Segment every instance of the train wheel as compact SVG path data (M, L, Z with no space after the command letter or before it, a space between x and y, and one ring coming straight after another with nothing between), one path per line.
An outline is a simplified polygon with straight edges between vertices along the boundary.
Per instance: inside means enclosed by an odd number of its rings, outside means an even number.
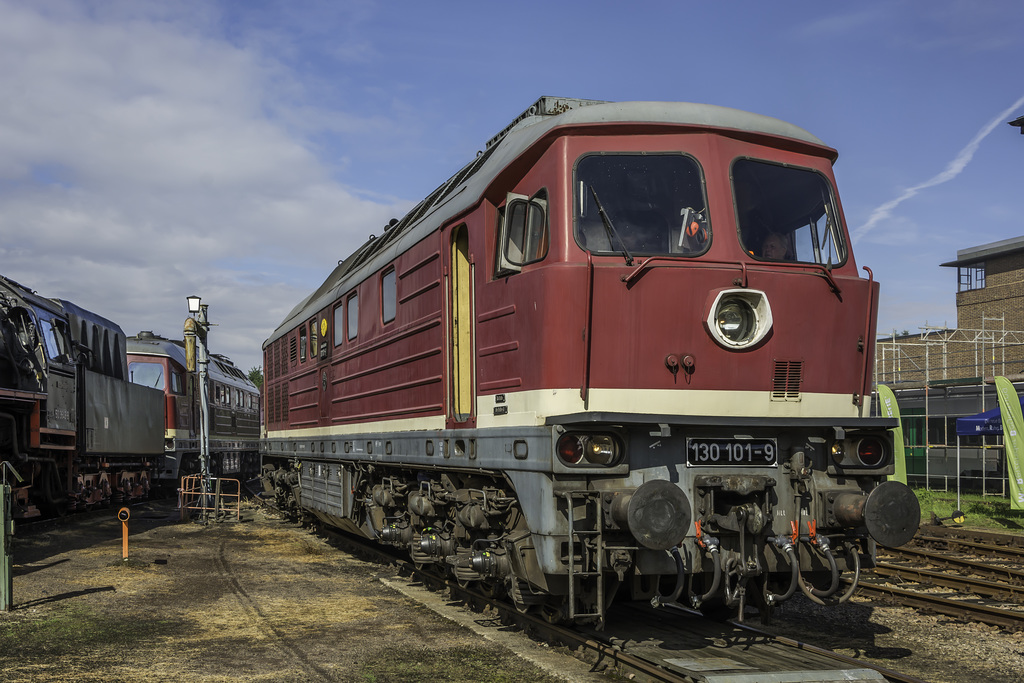
M509 596L516 610L523 614L528 613L531 609L545 600L545 595L534 593L526 582L513 578L509 587Z
M554 625L564 624L568 619L568 607L564 600L558 600L553 597L540 607L540 613L543 619L548 623Z
M512 601L512 604L520 614L524 614L529 611L530 605L526 603L523 593L523 583L517 579L513 579L512 584L509 588L509 597Z
M492 580L485 580L479 582L478 590L489 598L495 599L503 597L505 594L505 589L502 583Z

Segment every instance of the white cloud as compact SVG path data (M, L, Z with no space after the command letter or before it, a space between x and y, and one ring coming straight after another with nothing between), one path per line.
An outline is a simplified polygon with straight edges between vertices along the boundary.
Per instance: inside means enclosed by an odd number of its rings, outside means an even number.
M260 342L294 304L325 276L336 262L403 209L392 200L373 201L337 182L307 136L315 133L329 117L303 96L286 67L255 48L242 48L216 36L217 19L203 2L175 11L160 3L103 3L94 7L74 2L13 3L0 0L0 130L0 271L47 296L69 299L121 324L129 335L145 327L169 336L179 335L186 294L199 293L210 304L211 318L220 324L211 340L213 350L234 357L242 365L258 364ZM344 117L350 127L387 125L355 116ZM254 261L262 266L255 276L248 269Z

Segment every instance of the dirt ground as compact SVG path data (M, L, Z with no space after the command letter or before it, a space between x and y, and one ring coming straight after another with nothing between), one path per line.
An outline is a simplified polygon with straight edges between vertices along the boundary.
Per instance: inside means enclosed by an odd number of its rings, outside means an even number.
M522 637L504 645L440 616L381 582L397 578L393 568L361 562L294 524L259 511L245 511L242 522L213 524L179 523L170 504L134 507L129 524L129 560L121 561L121 525L111 511L109 520L67 524L48 532L15 537L14 611L0 614L0 681L235 681L361 681L377 683L405 681L552 681L592 679L585 665ZM547 672L515 653L534 654Z
M17 536L15 548L14 611L0 614L0 681L198 681L352 681L374 683L417 681L541 682L610 680L589 672L586 665L493 622L490 618L447 603L443 596L418 589L391 567L365 562L335 548L306 529L258 510L246 510L241 523L180 523L171 503L132 508L128 562L121 560L121 526L114 512L100 520L70 522L45 532ZM932 681L1019 681L1024 663L1024 633L1015 634L855 598L850 604L824 609L798 597L784 605L770 630Z

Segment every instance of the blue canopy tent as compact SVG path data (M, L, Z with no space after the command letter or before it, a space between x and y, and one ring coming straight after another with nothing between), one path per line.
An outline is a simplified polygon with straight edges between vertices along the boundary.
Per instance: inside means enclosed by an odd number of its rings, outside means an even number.
M1003 436L1001 409L998 405L994 408L975 415L957 418L956 423L957 445L957 508L960 509L960 436ZM1020 399L1022 410L1024 410L1024 399ZM984 471L982 489L985 490L984 477Z
M956 436L974 436L1003 435L1000 409L998 406L990 410L971 416L956 419ZM1024 410L1024 399L1020 399L1022 410Z
M998 407L975 415L957 418L956 423L956 432L957 436L986 435L1002 435L1002 422L1000 408Z

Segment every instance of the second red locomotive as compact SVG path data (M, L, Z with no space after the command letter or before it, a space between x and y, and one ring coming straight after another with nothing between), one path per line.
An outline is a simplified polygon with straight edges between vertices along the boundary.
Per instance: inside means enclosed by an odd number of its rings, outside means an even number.
M858 272L832 174L836 152L799 127L748 112L688 103L611 103L544 97L493 138L475 160L347 259L284 320L264 345L266 436L263 455L265 488L284 506L407 550L416 562L441 566L461 580L508 593L521 610L540 608L548 618L602 621L613 596L685 601L702 609L756 604L766 613L799 590L816 600L842 599L840 575L874 563L876 542L897 546L911 537L921 514L912 491L885 478L894 471L890 421L868 417L878 285Z
M195 373L186 372L186 353L183 341L166 339L147 330L127 339L128 374L132 382L160 390L164 393L164 415L165 429L164 454L155 473L156 480L176 487L181 476L200 473L199 417L200 405ZM210 465L212 475L249 480L259 474L259 390L245 374L223 355L213 354L209 365Z

